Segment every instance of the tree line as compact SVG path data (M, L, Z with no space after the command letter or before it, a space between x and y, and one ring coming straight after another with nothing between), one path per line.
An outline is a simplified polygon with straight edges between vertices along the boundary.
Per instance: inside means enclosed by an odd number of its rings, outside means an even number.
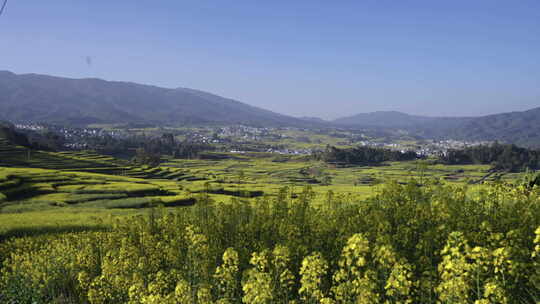
M165 133L160 137L151 137L138 135L134 135L122 138L116 138L109 135L86 138L84 144L85 149L98 151L98 153L116 156L122 158L131 158L135 163L147 165L156 166L161 162L162 156L167 155L174 158L193 159L198 157L201 152L215 150L215 147L208 144L186 140L182 141L177 141L172 133ZM14 144L26 147L30 149L49 151L61 151L69 149L65 146L66 142L65 138L58 134L50 131L41 132L29 131L21 132L17 131L13 125L5 123L0 123L0 137Z
M389 161L400 161L413 160L418 158L417 154L413 151L404 151L404 152L395 150L380 148L362 146L364 147L344 148L342 149L331 146L327 146L324 151L314 153L314 159L323 161L329 163L341 165L374 165Z
M168 155L174 158L189 159L193 159L198 158L199 154L205 151L211 151L215 149L214 147L208 144L188 141L176 141L172 133L164 133L161 137L153 138L141 143L140 144L133 159L136 163L154 166L156 166L160 163L162 155Z
M494 170L502 170L514 172L523 171L527 169L534 170L540 169L540 151L536 150L519 147L511 144L503 144L495 143L491 145L481 145L458 150L456 149L448 150L446 154L441 154L439 157L440 161L446 164L490 164Z
M518 172L528 170L536 170L540 169L540 150L529 149L510 144L505 144L495 143L491 145L482 145L460 149L451 149L438 155L437 158L440 163L451 165L485 164L491 165L493 170L501 170L513 172ZM370 147L338 148L331 146L327 146L325 150L313 154L314 159L337 165L376 165L388 161L401 161L414 160L419 158L414 151L400 151L382 148Z

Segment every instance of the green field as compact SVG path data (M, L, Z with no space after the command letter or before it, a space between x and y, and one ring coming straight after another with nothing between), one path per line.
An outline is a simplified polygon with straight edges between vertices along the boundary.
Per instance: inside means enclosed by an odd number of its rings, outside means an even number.
M475 165L454 166L442 165L429 165L425 162L402 162L386 163L380 166L364 167L356 166L337 168L304 156L288 156L265 153L228 154L226 159L214 160L193 160L169 159L159 167L154 168L135 166L128 162L90 152L54 152L32 151L0 141L0 229L0 235L10 235L16 232L38 230L42 227L59 229L63 226L84 228L104 225L103 219L113 215L138 214L145 208L156 206L174 207L194 204L202 195L218 202L227 202L235 198L251 200L264 196L275 196L284 185L290 187L296 196L306 185L310 185L316 195L313 202L322 203L329 191L352 200L361 200L377 192L377 185L390 180L405 184L413 178L420 181L434 179L449 183L472 184L479 182L487 175L489 181L495 178L512 179L518 178L516 174L488 174L489 166Z
M31 151L0 140L0 303L171 303L253 303L536 303L540 296L540 189L524 187L524 173L493 172L488 165L441 165L430 160L384 163L377 166L335 166L308 157L262 153L209 153L204 160L167 159L158 167L142 166L89 151L75 152Z

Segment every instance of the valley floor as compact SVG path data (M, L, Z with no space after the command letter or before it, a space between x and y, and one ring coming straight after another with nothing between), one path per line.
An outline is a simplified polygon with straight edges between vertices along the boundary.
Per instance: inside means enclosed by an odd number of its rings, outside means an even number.
M204 196L218 202L227 202L234 198L253 200L265 196L276 196L282 187L290 187L293 195L298 195L306 185L312 187L315 194L314 203L323 203L329 191L351 201L357 201L369 197L378 192L378 184L391 180L405 184L413 178L419 181L435 179L449 183L474 184L486 177L491 180L496 177L508 180L516 179L519 174L489 174L489 166L475 165L452 166L446 165L426 165L421 162L396 162L370 167L355 166L338 168L304 157L285 156L263 153L252 153L247 155L231 154L229 159L215 160L193 160L171 159L156 168L134 166L123 161L89 152L29 152L21 147L5 146L0 149L4 165L0 164L0 236L19 235L26 231L63 230L103 227L111 216L120 216L144 213L144 209L160 205L171 207L192 205Z
M524 187L523 174L491 172L489 166L472 165L456 166L432 164L428 161L389 162L378 166L337 167L303 156L287 156L264 153L227 154L226 159L196 160L169 159L158 167L137 166L128 162L88 152L28 152L25 148L0 144L0 303L223 303L537 303L540 298L540 189Z

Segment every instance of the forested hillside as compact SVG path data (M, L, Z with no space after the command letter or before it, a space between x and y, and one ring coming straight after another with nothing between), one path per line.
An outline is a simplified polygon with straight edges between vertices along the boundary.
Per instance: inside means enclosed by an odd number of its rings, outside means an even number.
M528 147L540 147L540 107L526 111L506 113L476 117L437 117L415 116L393 111L366 113L338 119L332 122L353 128L368 127L402 129L407 130L410 134L426 138L467 140L474 141L496 141Z
M492 141L497 140L501 142L517 144L517 145L531 147L540 147L540 108L528 110L529 111L505 113L480 117L474 119L453 130L448 131L447 136L451 136L455 138L459 138L473 140L488 140ZM440 136L444 135L441 132Z
M447 164L490 164L494 170L506 170L516 172L528 170L536 170L540 169L540 151L518 147L514 145L502 145L497 143L490 146L481 146L471 147L461 150L449 150L446 155L441 155L441 161Z
M0 119L15 121L35 121L52 123L85 125L95 123L109 123L116 124L127 123L165 125L177 125L193 123L242 123L266 126L309 126L313 123L254 107L240 102L197 90L183 88L171 89L126 82L107 81L98 79L73 79L33 74L24 74L20 75L0 70Z

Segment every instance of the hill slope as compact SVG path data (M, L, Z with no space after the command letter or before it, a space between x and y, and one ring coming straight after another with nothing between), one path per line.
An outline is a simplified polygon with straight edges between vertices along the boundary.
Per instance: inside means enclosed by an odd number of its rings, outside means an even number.
M204 92L185 88L171 89L126 82L106 81L98 79L72 79L33 74L16 75L12 72L0 72L0 120L20 121L25 120L67 124L116 123L143 123L175 125L189 123L243 123L266 126L270 125L303 126L307 124L305 121L258 108L230 99Z
M339 119L332 121L340 125L352 127L369 127L403 129L427 138L449 138L465 140L485 140L506 142L529 147L540 147L540 107L526 111L506 113L476 117L434 117L416 116L394 111L365 113Z
M411 115L396 111L376 111L378 112L362 113L347 117L337 119L332 122L343 125L349 125L371 127L403 128L417 126L419 125L432 123L442 118L419 116Z
M461 126L453 130L448 130L447 134L454 137L475 140L496 140L504 142L513 143L522 146L535 147L540 148L540 107L521 112L512 112L478 117L469 121Z

